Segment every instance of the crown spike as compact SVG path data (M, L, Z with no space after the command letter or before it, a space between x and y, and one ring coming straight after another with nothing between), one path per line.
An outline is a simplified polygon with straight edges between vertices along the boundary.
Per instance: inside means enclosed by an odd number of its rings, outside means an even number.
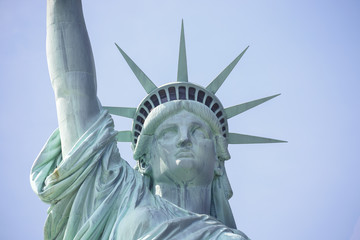
M181 30L180 44L179 55L178 68L177 81L180 82L188 82L187 60L186 57L185 39L184 32L184 26L183 21L182 19Z
M241 104L237 105L224 109L225 113L226 113L227 119L229 119L252 108L257 106L267 101L280 95L281 94L277 94L275 95L259 99Z
M117 135L115 136L117 137L115 137L118 142L132 142L132 132L130 131L118 131Z
M249 47L249 46L244 50L242 51L240 55L236 58L219 74L206 88L206 89L214 94L216 93L228 76L239 61L242 57L246 51Z
M158 87L146 76L146 75L132 60L119 46L115 43L116 46L128 64L139 81L145 90L148 94Z
M284 143L288 141L286 141L279 140L268 138L266 138L248 135L233 133L229 133L228 136L228 143L231 144L249 144L268 143Z
M108 113L115 115L130 118L134 118L136 112L136 108L118 107L104 106L102 107L110 112Z

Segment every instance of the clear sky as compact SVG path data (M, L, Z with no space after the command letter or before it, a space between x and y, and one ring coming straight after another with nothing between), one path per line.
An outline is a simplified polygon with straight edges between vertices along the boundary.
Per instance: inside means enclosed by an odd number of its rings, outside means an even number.
M184 18L189 77L189 81L205 86L212 80L249 44L249 49L217 94L225 107L279 93L283 95L229 120L229 131L287 140L287 144L230 145L231 158L226 165L234 193L231 203L238 227L254 240L296 240L301 239L360 240L360 56L360 2L355 0L251 1L247 0L149 1L84 1L84 11L96 62L98 85L98 95L103 105L136 107L145 94L113 43L117 42L158 86L176 80L178 51L181 20ZM42 239L47 207L32 191L29 182L29 174L32 163L48 137L57 126L55 104L47 69L45 46L46 17L46 1L0 0L0 133L0 181L1 187L0 210L0 239ZM119 145L122 156L134 166L129 143ZM116 129L125 131L131 127L131 121L116 118Z

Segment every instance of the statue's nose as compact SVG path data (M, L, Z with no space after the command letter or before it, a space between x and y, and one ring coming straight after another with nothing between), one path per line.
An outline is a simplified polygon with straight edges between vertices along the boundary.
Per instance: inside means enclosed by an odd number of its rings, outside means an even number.
M187 129L180 129L180 135L177 143L177 147L188 147L192 146L192 143L189 137Z
M181 140L180 138L177 144L177 147L191 147L192 145L192 143L189 138L182 138Z

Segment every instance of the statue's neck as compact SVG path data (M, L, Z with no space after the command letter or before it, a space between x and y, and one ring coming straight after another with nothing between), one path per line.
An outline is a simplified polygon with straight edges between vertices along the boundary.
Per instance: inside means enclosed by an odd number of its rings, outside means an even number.
M154 194L159 196L175 204L180 207L193 212L201 214L210 214L211 198L211 184L207 186L197 186L181 185L158 183L154 183L153 190Z

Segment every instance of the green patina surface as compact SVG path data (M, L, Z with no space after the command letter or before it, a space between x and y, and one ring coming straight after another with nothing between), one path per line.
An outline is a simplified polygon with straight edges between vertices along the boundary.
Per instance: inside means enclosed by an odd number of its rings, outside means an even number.
M184 28L182 23L181 31L177 82L157 87L124 51L116 45L122 55L145 90L149 95L142 101L138 108L124 107L104 107L97 101L95 66L82 12L81 0L70 0L56 1L48 0L47 17L48 24L47 35L49 71L55 95L59 124L59 128L50 137L33 165L31 173L31 186L40 199L49 204L48 218L45 225L45 239L249 239L236 226L228 200L232 197L231 187L226 174L224 161L230 158L227 148L228 144L268 143L283 142L278 140L228 132L227 120L279 95L276 95L225 108L215 94L244 54L248 47L205 88L189 82L187 67ZM136 164L135 170L121 157L116 144L117 141L132 143ZM133 119L133 129L129 131L115 131L111 114Z

